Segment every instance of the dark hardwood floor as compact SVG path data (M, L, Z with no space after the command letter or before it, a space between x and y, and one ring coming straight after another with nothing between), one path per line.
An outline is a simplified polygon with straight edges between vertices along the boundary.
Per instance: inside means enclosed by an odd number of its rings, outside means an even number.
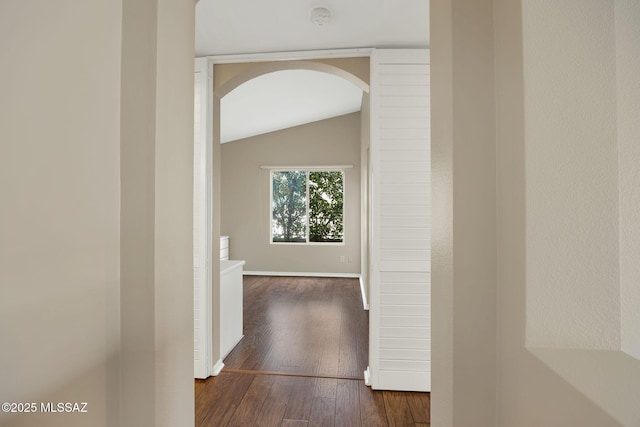
M403 426L420 427L429 426L430 400L428 393L417 393L374 391L364 385L362 378L367 365L368 341L368 317L362 306L359 284L356 279L245 276L244 281L244 340L224 359L225 367L220 376L195 381L196 427L249 426L364 426Z
M350 378L363 378L363 373L367 366L368 348L368 321L367 312L363 310L358 279L245 276L244 282L244 338L224 360L226 370L243 370Z
M428 393L373 391L360 380L291 376L230 373L223 371L219 376L195 382L196 403L196 427L246 426L306 426L371 427L385 426L422 427L429 426L430 401Z

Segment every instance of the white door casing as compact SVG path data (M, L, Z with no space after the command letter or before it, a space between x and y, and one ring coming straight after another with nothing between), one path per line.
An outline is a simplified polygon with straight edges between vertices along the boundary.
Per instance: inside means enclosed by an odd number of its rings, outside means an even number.
M205 58L198 58L195 62L194 91L194 188L193 207L194 217L193 221L194 263L194 374L195 378L206 378L212 374L212 345L211 332L212 302L211 291L212 275L211 203L212 199L211 172L211 121L210 114L212 69Z

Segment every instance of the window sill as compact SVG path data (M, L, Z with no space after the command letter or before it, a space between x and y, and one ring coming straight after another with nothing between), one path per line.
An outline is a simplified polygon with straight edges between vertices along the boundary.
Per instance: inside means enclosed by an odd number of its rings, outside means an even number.
M270 242L271 245L277 245L296 246L300 247L307 246L345 246L345 242Z

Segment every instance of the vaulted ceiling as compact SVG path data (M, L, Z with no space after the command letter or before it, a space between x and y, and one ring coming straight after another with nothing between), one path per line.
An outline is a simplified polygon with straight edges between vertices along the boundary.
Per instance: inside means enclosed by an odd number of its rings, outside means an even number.
M221 100L221 142L224 143L261 134L355 112L360 111L362 99L362 90L347 80L332 74L308 70L284 70L260 76L248 81L232 91Z
M222 55L355 48L426 48L429 43L429 0L271 0L267 1L245 0L199 0L196 7L196 56ZM334 76L317 72L297 70L299 72L280 72L269 74L245 83L223 98L221 113L221 135L224 142L324 119L360 110L362 92L354 86ZM312 22L312 8L327 8L330 13L330 20L322 25Z

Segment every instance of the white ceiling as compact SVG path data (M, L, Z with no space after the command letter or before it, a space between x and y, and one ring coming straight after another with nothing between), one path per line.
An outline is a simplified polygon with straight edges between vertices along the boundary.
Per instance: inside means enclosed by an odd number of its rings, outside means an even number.
M281 0L199 0L196 7L196 56L231 54L367 47L427 47L429 40L429 0ZM332 11L332 19L329 24L319 27L310 22L309 13L313 6L326 6Z
M223 143L328 118L359 111L361 107L362 97L362 90L345 79L331 74L308 70L285 70L262 75L241 85L221 99L221 142Z
M429 0L268 0L199 0L196 7L196 56L378 47L429 47ZM360 110L362 92L351 84L334 76L319 72L303 71L298 73L292 72L277 72L254 79L237 88L222 99L221 118L222 141L229 141L302 124ZM316 6L328 7L332 15L330 23L320 27L310 21L310 10Z

